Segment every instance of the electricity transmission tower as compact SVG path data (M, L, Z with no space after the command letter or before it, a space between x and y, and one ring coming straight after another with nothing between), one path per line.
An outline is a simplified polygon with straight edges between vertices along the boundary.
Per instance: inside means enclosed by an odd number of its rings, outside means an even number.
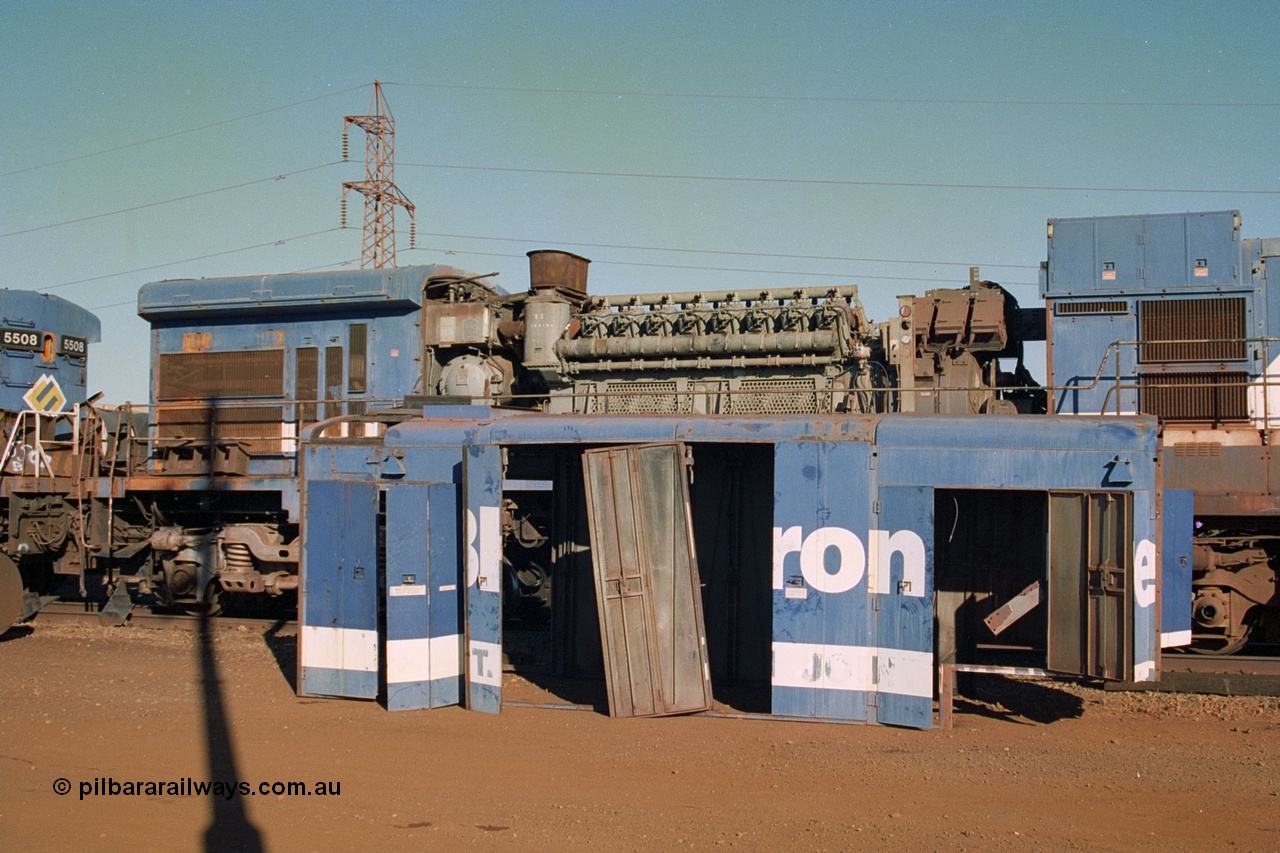
M361 269L394 267L396 254L394 220L394 210L397 205L405 208L410 217L410 248L414 247L416 234L415 207L394 183L394 118L388 107L379 82L375 80L368 115L344 117L342 145L343 161L349 160L348 130L353 124L365 133L365 178L361 181L344 182L342 186L342 227L346 227L347 192L354 190L364 195L364 208Z

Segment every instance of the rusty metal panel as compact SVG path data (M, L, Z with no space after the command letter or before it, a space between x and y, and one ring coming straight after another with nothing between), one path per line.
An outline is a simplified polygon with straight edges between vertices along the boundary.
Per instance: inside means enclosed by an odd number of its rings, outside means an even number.
M433 302L423 306L423 332L425 345L444 347L462 345L486 345L490 338L492 319L490 305L484 302Z
M157 356L156 400L163 401L198 399L253 397L278 397L284 394L284 353L282 349L248 350L249 351L165 353Z
M585 451L583 457L591 548L611 716L664 716L710 709L711 691L698 573L691 526L684 445L679 442Z
M1212 297L1197 299L1145 300L1139 303L1139 363L1241 360L1246 358L1246 306L1244 297L1225 298Z
M1133 604L1132 559L1134 544L1130 495L1122 493L1091 492L1087 493L1051 493L1049 497L1049 566L1048 575L1049 631L1046 669L1057 672L1117 680L1129 679L1132 668L1132 614Z
M937 298L936 303L936 310L932 330L932 339L959 339L964 336L969 318L970 306L969 298L965 295L957 298Z
M212 344L212 332L189 332L182 335L182 351L187 352L202 352L209 349Z
M1086 552L1084 520L1086 516L1082 494L1050 494L1049 501L1048 637L1046 668L1052 671L1083 674L1086 660L1084 633L1085 627L1083 598Z

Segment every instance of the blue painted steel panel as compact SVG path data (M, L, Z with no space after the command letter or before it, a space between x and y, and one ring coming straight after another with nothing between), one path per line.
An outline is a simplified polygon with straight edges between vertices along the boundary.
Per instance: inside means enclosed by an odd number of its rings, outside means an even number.
M1054 299L1071 296L1134 293L1150 293L1239 288L1248 284L1242 266L1237 211L1102 217L1050 220L1047 278L1043 283L1041 295Z
M427 581L430 590L429 609L430 636L436 645L433 651L430 693L430 707L461 704L465 677L463 639L462 585L465 581L465 570L459 548L463 536L460 483L433 484L429 489L430 525L427 544L430 567Z
M772 710L779 715L862 721L868 720L868 698L873 690L875 631L866 580L866 547L871 518L869 445L861 442L778 442L775 453Z
M1085 314L1069 316L1050 314L1052 347L1051 356L1052 373L1047 383L1058 388L1051 402L1054 413L1075 415L1133 413L1138 410L1137 373L1137 348L1131 343L1139 337L1136 307L1124 314Z
M1192 567L1194 531L1194 490L1166 489L1163 493L1162 518L1161 603L1161 623L1162 646L1167 647L1186 645L1191 642L1192 620Z
M22 398L44 375L56 380L65 400L64 406L49 411L64 411L87 397L86 381L87 354L81 344L101 341L100 322L96 316L61 297L29 291L0 288L0 326L9 334L17 333L21 339L8 347L0 340L0 410L17 411L29 408ZM52 336L53 359L43 359L46 334ZM23 336L34 333L35 343L29 345Z
M881 446L904 448L946 448L955 453L972 449L995 450L1060 450L1066 452L1081 450L1115 451L1136 448L1149 449L1151 457L1155 454L1158 422L1154 416L1121 418L1109 417L1074 418L1030 417L1023 415L989 415L952 417L899 415L882 417L877 425L875 443Z
M389 710L432 708L458 703L460 695L461 657L458 584L460 567L456 545L459 536L457 484L398 484L386 487L386 628L387 706Z
M934 496L932 488L920 486L880 486L877 530L872 531L868 556L868 572L876 577L874 588L877 595L876 630L877 663L876 670L877 701L876 722L924 728L933 726L934 608Z
M300 673L298 692L303 695L323 695L376 698L378 683L377 603L378 599L376 535L377 494L374 483L366 481L319 481L307 483L307 513L304 529L299 649Z
M1132 491L1133 531L1133 634L1132 649L1134 665L1133 681L1153 681L1157 678L1156 661L1159 652L1158 641L1160 614L1156 605L1159 593L1160 570L1157 551L1158 534L1157 515L1153 489L1136 489Z
M426 407L425 417L387 430L386 445L400 447L444 446L467 443L490 444L578 444L592 442L658 443L668 441L729 441L771 443L776 441L815 438L833 441L870 441L881 415L784 415L740 417L711 417L691 415L609 415L605 417L577 415L546 415L481 407Z
M466 572L465 594L468 708L497 714L501 707L502 669L502 634L501 630L502 580L501 554L502 538L501 508L502 494L501 448L494 445L471 445L463 449L463 482L465 514Z

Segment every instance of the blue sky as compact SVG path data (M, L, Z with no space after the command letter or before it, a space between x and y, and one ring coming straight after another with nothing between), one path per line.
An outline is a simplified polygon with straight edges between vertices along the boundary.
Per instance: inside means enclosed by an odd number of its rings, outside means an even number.
M1246 237L1280 236L1280 62L1269 3L601 2L24 3L0 0L0 287L50 291L96 311L105 337L91 352L90 385L112 402L147 399L147 326L135 316L137 289L150 280L359 266L360 229L338 230L341 182L362 178L363 137L352 133L352 162L340 164L342 116L367 112L373 79L381 79L396 120L396 184L417 206L418 250L408 250L407 217L397 216L399 264L445 262L498 276L508 291L527 287L526 250L559 246L592 257L590 288L599 293L856 283L873 319L890 317L898 294L966 283L970 264L1032 305L1048 217L1240 209ZM349 222L359 225L359 196L351 200Z

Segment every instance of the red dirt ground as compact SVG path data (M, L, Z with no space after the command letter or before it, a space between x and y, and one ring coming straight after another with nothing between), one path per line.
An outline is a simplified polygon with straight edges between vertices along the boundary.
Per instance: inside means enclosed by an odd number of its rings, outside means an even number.
M214 632L217 679L202 678L200 637L183 632L42 625L10 631L0 643L0 849L17 851L146 850L653 850L731 848L754 850L1166 850L1280 850L1280 710L1276 699L1116 693L1060 682L1025 682L983 676L963 688L953 732L707 717L619 721L595 712L508 705L497 717L449 708L389 714L374 703L296 698L291 688L293 639L230 631ZM81 785L99 779L139 783L232 778L250 784L295 781L341 785L337 796L257 794L224 798L173 793L80 797ZM547 698L532 684L509 675L505 697L534 703ZM71 783L68 795L54 793L59 778Z

